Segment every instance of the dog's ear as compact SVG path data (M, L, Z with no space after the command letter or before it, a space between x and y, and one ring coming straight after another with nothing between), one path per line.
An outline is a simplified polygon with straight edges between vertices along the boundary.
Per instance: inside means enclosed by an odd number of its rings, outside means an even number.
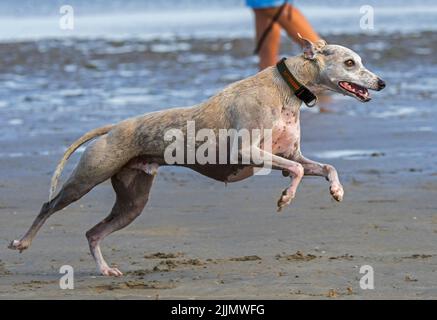
M317 54L315 45L309 40L304 38L299 34L301 33L297 33L297 34L300 39L302 45L303 53L305 59L314 60Z
M320 39L314 43L314 45L316 49L316 51L321 52L322 52L324 48L327 44L326 40Z
M319 40L314 43L307 39L303 38L300 34L301 33L297 33L298 37L300 38L303 49L304 58L311 60L314 60L317 54L317 53L322 52L323 48L327 45L326 41L322 39Z

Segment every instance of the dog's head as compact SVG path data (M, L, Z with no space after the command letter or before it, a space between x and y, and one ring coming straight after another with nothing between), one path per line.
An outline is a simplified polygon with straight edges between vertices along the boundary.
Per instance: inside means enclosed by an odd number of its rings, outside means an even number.
M353 51L345 47L337 45L328 45L324 40L320 40L314 43L306 39L301 38L303 45L303 55L305 59L314 60L318 60L320 69L317 81L316 86L319 87L354 97L363 103L371 100L368 89L377 91L382 90L385 86L385 82L376 75L365 68L359 55Z

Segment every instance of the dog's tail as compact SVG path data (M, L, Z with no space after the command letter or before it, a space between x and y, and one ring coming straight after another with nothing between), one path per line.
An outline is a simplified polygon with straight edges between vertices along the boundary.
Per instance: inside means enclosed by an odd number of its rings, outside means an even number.
M88 132L81 137L72 144L69 147L65 152L62 158L58 164L54 173L52 177L51 182L49 197L49 201L51 201L56 190L59 178L64 167L66 163L69 158L75 151L78 148L83 144L90 140L94 138L106 134L115 126L112 124L104 126L94 129Z

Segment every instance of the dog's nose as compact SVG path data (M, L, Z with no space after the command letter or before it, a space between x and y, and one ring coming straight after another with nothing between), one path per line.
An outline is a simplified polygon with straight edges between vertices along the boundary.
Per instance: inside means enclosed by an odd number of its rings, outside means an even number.
M380 90L384 89L386 85L385 81L381 80L383 79L378 79L378 90Z

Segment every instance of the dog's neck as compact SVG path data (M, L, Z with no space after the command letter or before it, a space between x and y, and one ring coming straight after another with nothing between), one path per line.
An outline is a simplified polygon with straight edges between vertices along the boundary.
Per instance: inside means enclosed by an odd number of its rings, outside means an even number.
M285 62L287 67L294 76L301 84L311 88L312 87L316 87L317 85L320 68L317 61L311 61L306 59L301 56L288 57ZM277 70L276 66L272 66L274 67L269 68L273 76L273 81L277 86L280 92L281 96L284 100L284 105L288 105L300 107L301 103L301 100L299 100L288 86Z

